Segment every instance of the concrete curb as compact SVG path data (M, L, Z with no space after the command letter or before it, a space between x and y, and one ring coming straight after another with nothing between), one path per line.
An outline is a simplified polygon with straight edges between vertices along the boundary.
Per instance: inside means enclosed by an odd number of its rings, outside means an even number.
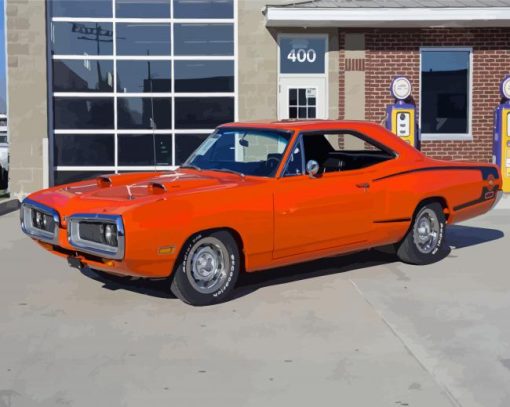
M20 207L20 201L16 199L6 199L8 200L0 201L0 216L13 212L19 209Z

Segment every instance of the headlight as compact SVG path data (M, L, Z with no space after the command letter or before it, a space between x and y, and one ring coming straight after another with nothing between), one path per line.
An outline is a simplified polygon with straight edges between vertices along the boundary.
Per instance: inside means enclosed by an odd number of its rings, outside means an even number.
M20 210L20 218L22 230L28 235L34 238L51 243L57 243L58 239L59 215L55 210L30 199L25 199L22 204Z
M124 255L124 230L122 218L116 215L88 214L78 214L70 217L68 223L68 240L71 245L84 252L104 257L116 259L122 259Z

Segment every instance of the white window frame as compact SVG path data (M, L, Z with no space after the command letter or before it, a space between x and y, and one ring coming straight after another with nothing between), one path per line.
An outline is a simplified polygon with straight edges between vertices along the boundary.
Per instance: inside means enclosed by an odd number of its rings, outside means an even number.
M420 137L422 141L473 141L472 130L472 120L473 108L472 110L473 103L472 99L473 93L473 47L450 47L446 46L444 47L420 47L419 90L419 98L420 102L419 107L419 115L418 119L420 128L422 127L421 114L422 116L422 67L423 51L438 51L443 52L447 51L458 52L469 52L468 99L468 129L467 133L421 133Z
M92 23L97 22L112 23L113 40L112 45L112 55L68 55L56 54L51 56L49 69L52 73L53 60L107 60L113 62L113 77L114 89L110 92L53 92L53 88L48 90L50 104L54 97L107 97L112 99L114 104L114 127L110 129L51 129L53 134L52 140L55 144L55 137L59 135L88 134L105 134L114 136L114 166L57 166L55 162L51 163L50 172L80 171L84 173L89 172L104 171L118 173L122 171L165 170L172 170L179 167L176 164L176 135L191 134L211 134L215 129L179 129L175 127L175 99L182 97L212 98L219 97L232 97L234 101L234 120L238 122L239 108L239 85L238 62L239 49L238 38L238 0L233 0L233 18L210 19L206 18L174 18L174 2L171 1L170 18L124 18L116 17L116 1L112 0L112 17L103 18L93 17L89 18L59 17L52 17L50 22L83 22ZM174 61L181 60L224 61L234 61L234 92L186 93L175 93L175 72ZM233 24L233 36L234 46L233 55L224 56L206 55L174 55L174 25L179 23L190 24ZM171 92L159 93L128 93L118 92L116 87L117 63L121 60L161 60L171 62L171 71L172 85ZM171 39L171 54L158 56L130 55L117 55L116 32L116 23L157 23L170 25ZM173 98L171 129L118 129L117 116L117 99L133 97ZM172 137L172 166L119 166L118 161L118 136L122 134L164 134Z

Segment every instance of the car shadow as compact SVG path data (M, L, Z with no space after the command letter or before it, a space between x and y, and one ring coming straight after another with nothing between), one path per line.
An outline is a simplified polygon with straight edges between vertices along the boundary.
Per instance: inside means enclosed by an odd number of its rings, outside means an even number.
M289 266L275 268L253 273L243 273L239 278L236 290L233 295L233 299L246 296L261 288L276 285L327 275L343 273L354 270L397 262L399 261L392 247L388 246L345 255L325 258ZM140 278L120 277L114 276L87 268L81 270L82 274L103 284L103 288L114 291L119 290L124 290L159 298L176 298L169 290L170 284L168 279L154 280ZM458 249L478 245L503 238L504 234L501 230L460 225L452 225L447 227L446 236L449 246Z
M484 228L460 225L451 225L446 228L446 236L449 246L458 249L481 244L503 238L505 236L502 231L495 229Z

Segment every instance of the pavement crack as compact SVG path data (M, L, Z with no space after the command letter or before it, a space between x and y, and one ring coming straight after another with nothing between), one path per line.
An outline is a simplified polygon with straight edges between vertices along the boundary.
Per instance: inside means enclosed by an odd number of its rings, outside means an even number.
M402 345L406 350L421 367L445 393L452 404L456 407L462 407L462 405L458 399L452 394L447 385L442 382L433 371L433 370L427 367L425 363L421 361L419 357L411 348L411 347L399 333L396 329L370 301L352 279L349 280L355 289L364 300L374 311Z

